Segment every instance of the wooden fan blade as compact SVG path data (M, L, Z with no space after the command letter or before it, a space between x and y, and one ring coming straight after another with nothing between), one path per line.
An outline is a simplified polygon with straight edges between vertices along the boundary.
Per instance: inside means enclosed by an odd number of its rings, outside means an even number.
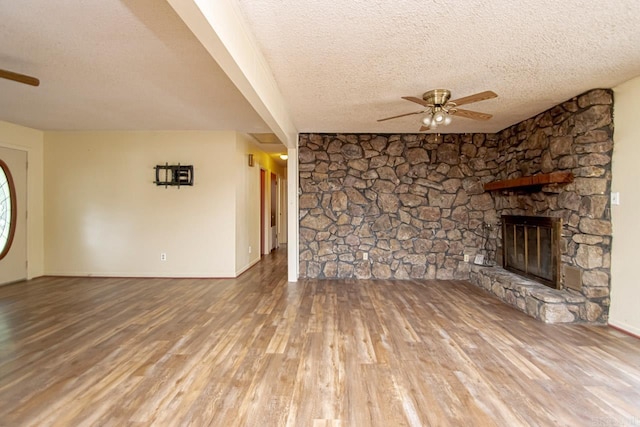
M420 131L421 132L427 131L431 129L429 128L431 127L421 126Z
M38 79L33 77L0 69L0 78L2 78L18 82L29 85L35 86L39 86L40 82Z
M411 115L420 114L424 113L427 110L422 110L424 111L411 112L413 113L407 113L399 115L388 117L381 119L379 119L376 121L380 122L393 119Z
M448 102L454 103L458 106L490 99L495 98L499 95L491 91L484 91L476 94L450 101Z
M429 107L431 105L424 100L420 98L408 96L406 97L402 97L402 99L417 103L425 107Z
M476 120L481 120L485 121L491 119L492 115L490 114L473 111L461 109L456 108L455 113L453 110L450 114Z

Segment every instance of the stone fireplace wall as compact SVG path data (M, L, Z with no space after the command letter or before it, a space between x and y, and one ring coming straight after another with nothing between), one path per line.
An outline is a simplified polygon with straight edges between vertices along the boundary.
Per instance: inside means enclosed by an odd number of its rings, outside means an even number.
M582 313L580 317L595 322L605 322L608 314L610 281L611 218L610 211L611 159L613 147L613 96L611 90L592 90L498 133L499 154L491 171L492 178L501 180L557 171L571 171L575 177L573 183L549 185L535 191L492 191L498 215L530 215L559 217L563 219L563 233L561 241L561 265L579 269L582 274L582 289L580 293L587 298L587 313ZM501 259L500 231L497 227L491 237L489 246L497 248L497 259Z
M470 265L463 256L483 253L490 261L501 263L500 216L504 214L563 217L562 264L578 268L582 273L582 293L589 301L589 321L606 321L609 301L611 225L609 203L613 122L612 91L593 90L495 134L450 134L439 136L428 134L379 135L371 134L301 134L299 141L300 200L300 276L309 278L442 279L469 279ZM574 183L548 186L533 191L485 192L482 185L487 182L555 171L571 171L575 177Z
M497 168L498 144L496 135L437 135L302 134L299 141L300 207L300 276L313 278L440 279L465 279L469 277L469 263L464 261L464 253L474 252L485 243L483 223L496 223L498 219L491 194L483 192L483 179L491 179L491 170Z

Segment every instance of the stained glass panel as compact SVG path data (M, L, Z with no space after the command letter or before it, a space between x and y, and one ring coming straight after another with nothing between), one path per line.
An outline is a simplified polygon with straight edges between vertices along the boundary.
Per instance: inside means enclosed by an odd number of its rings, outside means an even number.
M0 255L4 255L6 253L7 245L10 243L11 239L10 240L12 229L11 224L13 219L12 216L12 202L11 195L12 193L8 176L8 173L5 169L3 162L0 165Z

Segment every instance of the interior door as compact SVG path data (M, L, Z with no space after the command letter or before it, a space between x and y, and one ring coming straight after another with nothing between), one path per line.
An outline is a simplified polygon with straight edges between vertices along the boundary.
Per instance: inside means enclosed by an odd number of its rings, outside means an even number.
M270 250L277 249L278 245L277 226L277 206L278 208L277 199L278 190L277 185L277 174L271 173L271 195L270 211L271 241L271 245Z
M269 252L265 250L265 214L266 180L266 172L263 168L260 171L260 257L264 256L262 255Z
M16 209L12 216L12 220L15 221L15 234L9 250L4 258L0 260L0 284L4 284L26 279L27 275L27 246L26 242L27 228L26 224L27 212L26 208L27 204L27 152L23 151L0 147L0 158L7 166L11 175L15 188L16 203L15 204Z

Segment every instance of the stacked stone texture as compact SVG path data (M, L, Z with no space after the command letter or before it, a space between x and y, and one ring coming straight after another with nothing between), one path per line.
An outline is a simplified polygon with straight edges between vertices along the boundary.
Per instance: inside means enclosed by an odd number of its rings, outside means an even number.
M300 136L299 155L300 186L302 191L299 201L300 213L300 274L304 277L322 278L431 279L469 278L469 264L462 261L465 249L478 247L481 239L481 224L486 221L496 222L497 216L491 195L483 191L481 177L490 175L490 168L498 166L490 160L478 162L478 158L497 159L497 143L494 136L472 135L376 135L304 134Z
M310 278L411 279L470 279L470 264L463 261L464 254L484 253L491 260L501 263L500 215L543 215L563 218L562 263L582 269L583 285L581 293L588 300L579 313L572 313L576 320L606 321L609 303L611 226L609 203L613 122L612 91L594 90L495 134L436 135L430 134L377 135L373 134L301 134L299 142L300 214L300 276ZM571 171L575 177L574 183L548 186L532 191L484 192L483 183L555 171Z
M575 178L573 183L544 186L538 191L494 192L493 196L498 214L551 216L563 218L563 234L561 244L561 265L576 267L582 271L582 294L588 301L577 311L567 309L563 317L592 322L606 323L609 308L611 227L610 204L611 160L613 145L613 98L611 90L597 90L590 91L509 128L499 134L499 154L496 160L497 167L492 170L495 179L507 179L558 171L571 171ZM491 245L500 246L500 236L497 232Z

